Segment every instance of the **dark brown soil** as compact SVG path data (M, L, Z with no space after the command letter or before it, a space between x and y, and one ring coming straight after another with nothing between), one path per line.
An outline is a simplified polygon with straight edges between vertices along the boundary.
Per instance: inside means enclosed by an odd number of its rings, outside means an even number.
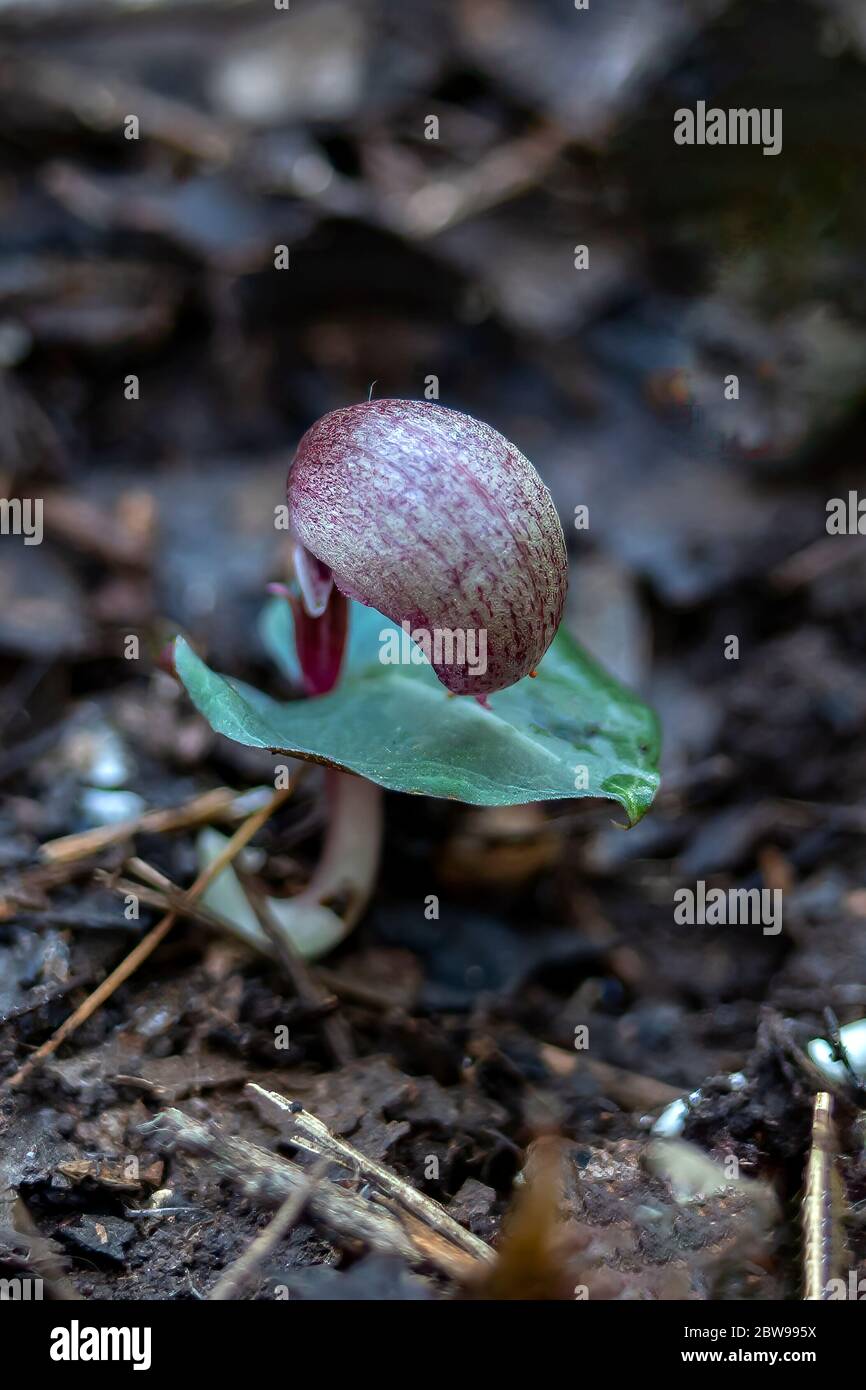
M373 1251L304 1216L259 1268L246 1296L264 1298L560 1297L758 1299L801 1296L799 1213L815 1089L806 1043L866 1014L866 540L826 534L826 502L862 484L866 318L863 290L864 57L841 4L755 5L634 5L635 75L623 81L622 38L596 8L566 23L554 5L456 6L331 3L264 18L247 7L161 5L134 19L76 1L41 23L0 12L0 152L5 213L0 240L0 491L45 499L45 544L0 548L0 1076L10 1078L161 916L153 906L132 921L97 869L120 873L131 852L186 887L198 872L193 832L145 833L96 855L63 881L46 879L40 845L118 813L124 791L148 808L179 806L212 787L272 784L274 759L213 736L157 661L167 638L181 629L214 666L280 694L255 627L266 583L284 572L273 516L296 439L323 410L376 395L420 397L435 374L443 402L491 421L537 464L565 520L586 503L590 530L570 533L569 630L658 709L665 737L662 793L646 820L626 834L598 802L492 811L390 796L381 880L366 919L317 974L324 1006L310 1005L279 968L195 922L178 922L154 955L53 1055L0 1095L0 1276L43 1274L52 1295L124 1300L204 1298L274 1214L210 1162L142 1127L169 1107L280 1154L298 1154L260 1118L243 1090L251 1079L300 1105L503 1252L495 1286ZM314 768L257 838L252 872L269 892L298 891L314 864L322 829L320 769ZM688 149L674 178L670 112L700 96L721 106L785 106L785 151ZM650 1142L651 1125L670 1098L695 1092L683 1136L722 1167L733 1159L743 1184L689 1202ZM783 927L677 925L674 892L696 885L783 891ZM859 1090L834 1086L846 1206L866 1200ZM94 70L114 82L114 114L98 120L86 104ZM550 1199L537 1241L520 1243L520 1205ZM337 1061L325 1022L338 1018L355 1057ZM850 1225L849 1267L866 1262L864 1235ZM592 274L572 271L575 242L590 244ZM276 244L291 247L291 270L273 271ZM576 42L571 24L592 24L592 52ZM126 113L140 113L140 139L123 139ZM440 141L423 139L429 112L440 113ZM739 374L740 400L723 399L726 374ZM255 77L241 110L241 57ZM140 400L124 399L127 375L139 376ZM127 635L139 635L139 660L124 658ZM829 18L845 42L819 43Z

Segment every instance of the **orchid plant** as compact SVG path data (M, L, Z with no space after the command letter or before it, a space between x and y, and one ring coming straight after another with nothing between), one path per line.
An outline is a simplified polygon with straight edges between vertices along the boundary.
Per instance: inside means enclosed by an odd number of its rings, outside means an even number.
M631 826L646 812L657 790L658 730L653 712L599 667L560 626L569 573L563 532L551 496L530 462L491 426L433 403L378 399L328 413L303 436L289 472L288 503L294 576L263 614L262 634L269 653L303 697L283 704L237 680L211 671L182 638L176 640L175 667L194 704L216 731L239 742L326 766L327 828L321 860L302 895L270 902L273 914L296 948L311 958L327 952L359 920L374 886L382 840L382 788L493 806L577 797L602 797L620 803Z

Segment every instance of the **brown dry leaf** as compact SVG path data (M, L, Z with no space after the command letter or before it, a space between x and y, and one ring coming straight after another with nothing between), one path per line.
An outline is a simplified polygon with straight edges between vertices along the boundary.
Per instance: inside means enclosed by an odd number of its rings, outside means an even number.
M563 1234L569 1240L559 1219L564 1196L564 1146L561 1140L546 1137L532 1146L533 1162L524 1173L524 1183L518 1188L511 1209L505 1219L499 1244L497 1263L471 1291L475 1297L500 1300L561 1300L573 1296L568 1286L567 1263L563 1258Z

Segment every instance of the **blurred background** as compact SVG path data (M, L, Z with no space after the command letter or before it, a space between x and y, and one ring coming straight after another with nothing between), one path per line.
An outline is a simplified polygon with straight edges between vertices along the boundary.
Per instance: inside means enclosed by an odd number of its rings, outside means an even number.
M626 836L595 806L485 811L406 799L391 809L382 887L368 923L347 948L353 977L393 990L414 1026L359 1024L366 1049L387 1048L408 1070L454 1086L480 1028L488 1044L474 1081L502 1107L495 1141L457 1144L441 1183L450 1196L468 1172L501 1190L541 1112L567 1134L627 1133L628 1122L597 1076L565 1084L544 1072L539 1046L571 1047L576 1024L591 1026L594 1056L683 1090L737 1067L771 1090L706 1101L688 1123L706 1143L739 1143L757 1170L802 1152L809 1107L781 1086L778 1020L814 1034L829 1006L843 1023L866 1013L866 654L866 553L862 536L827 536L826 503L863 484L866 366L866 80L866 13L857 1L593 0L585 12L562 0L293 0L287 13L262 0L0 0L0 493L44 499L44 544L0 543L0 781L0 866L12 875L32 864L40 841L227 782L240 787L272 780L272 760L215 738L152 663L169 635L183 629L213 666L280 692L256 631L266 583L285 574L284 538L272 525L295 442L319 414L368 396L430 397L491 422L530 457L554 493L571 552L569 630L661 713L665 782L655 810ZM53 903L33 902L6 936L5 1010L44 977L46 941L68 953L67 979L97 973L131 937L114 897L68 885ZM672 891L701 878L718 885L785 889L784 933L673 925ZM672 113L702 99L709 106L783 109L783 148L675 146ZM303 798L272 847L274 882L303 881L317 807ZM151 856L184 883L194 868L191 843L176 842ZM38 1042L66 1010L28 1013L23 1036ZM443 894L438 936L418 908L426 892ZM141 660L124 659L127 635L140 636ZM577 506L589 507L589 529L574 530ZM724 398L728 375L739 377L739 399Z

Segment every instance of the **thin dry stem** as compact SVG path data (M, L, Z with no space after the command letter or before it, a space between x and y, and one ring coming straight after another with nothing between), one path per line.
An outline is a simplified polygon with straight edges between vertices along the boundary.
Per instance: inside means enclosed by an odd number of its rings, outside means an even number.
M832 1297L830 1282L841 1276L845 1247L843 1221L845 1205L845 1196L838 1160L838 1140L833 1119L833 1099L829 1092L821 1091L814 1098L811 1143L806 1172L805 1194L802 1211L804 1282L803 1299L809 1301L823 1301Z
M238 876L262 930L270 941L278 961L291 981L300 1000L307 1008L323 1011L321 1026L322 1034L335 1061L341 1066L354 1059L355 1051L349 1030L344 1019L327 1011L337 1002L313 975L308 965L273 916L266 898L242 875Z

